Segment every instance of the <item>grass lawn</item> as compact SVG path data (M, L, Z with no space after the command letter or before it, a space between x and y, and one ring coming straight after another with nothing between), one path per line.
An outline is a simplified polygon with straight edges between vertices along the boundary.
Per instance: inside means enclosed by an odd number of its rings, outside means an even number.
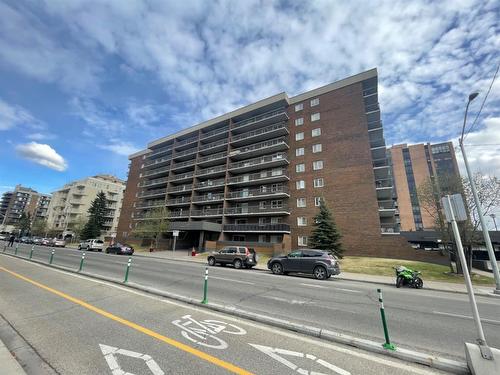
M346 272L395 277L395 272L393 268L399 265L403 265L415 270L422 272L422 277L424 281L434 281L458 283L463 283L463 275L450 274L450 267L422 262L379 258L359 257L352 257L346 256L341 261L341 271ZM494 285L494 281L493 277L488 277L476 274L472 274L472 280L474 284L481 285Z

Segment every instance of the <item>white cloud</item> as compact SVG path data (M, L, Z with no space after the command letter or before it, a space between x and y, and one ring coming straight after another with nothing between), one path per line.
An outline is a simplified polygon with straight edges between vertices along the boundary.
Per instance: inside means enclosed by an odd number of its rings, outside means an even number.
M119 155L128 156L140 150L140 149L128 142L121 142L118 140L113 140L108 144L104 144L97 146L100 148L106 150L108 150Z
M29 142L31 143L16 145L16 151L18 155L26 159L54 170L59 171L65 171L68 167L67 163L62 156L57 153L52 147L46 144L42 144L35 142Z
M56 136L52 134L46 133L31 133L26 136L29 139L37 141L54 139Z
M39 123L27 110L19 106L9 104L0 98L0 130L7 130L13 128L17 126L30 124L34 125Z

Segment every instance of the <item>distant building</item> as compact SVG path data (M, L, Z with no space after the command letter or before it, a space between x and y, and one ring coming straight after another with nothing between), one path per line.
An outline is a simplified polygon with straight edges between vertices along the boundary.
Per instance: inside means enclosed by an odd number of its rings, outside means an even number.
M20 185L16 185L14 191L10 191L3 194L0 203L0 215L1 231L12 231L19 221L23 213L29 215L32 220L46 217L47 208L51 198L51 196L46 194L42 194L30 188Z
M410 231L429 230L434 229L435 223L433 217L421 207L418 197L417 191L420 185L430 178L438 177L435 181L444 184L452 178L460 176L457 162L452 142L434 144L421 144L409 145L405 144L395 145L389 148L389 156L392 162L393 176L397 198L401 231ZM446 186L440 186L443 190Z
M74 235L73 229L77 226L87 221L89 208L99 192L103 191L106 195L108 203L108 211L106 218L105 229L102 235L104 238L115 237L125 186L125 182L113 176L107 175L97 175L68 183L53 193L47 214L48 222L48 229L56 231L59 235L66 236L70 236Z

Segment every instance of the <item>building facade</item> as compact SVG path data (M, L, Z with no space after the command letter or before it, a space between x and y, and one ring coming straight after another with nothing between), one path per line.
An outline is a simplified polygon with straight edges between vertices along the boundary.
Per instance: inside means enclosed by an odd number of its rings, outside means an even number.
M88 211L91 205L92 201L96 198L98 193L102 191L106 194L108 211L106 217L105 229L102 235L105 238L115 237L123 198L123 192L125 188L125 182L113 176L107 175L96 175L66 184L60 189L52 193L52 199L49 205L47 214L48 220L47 225L49 229L56 232L63 237L75 235L74 230L83 225L88 219Z
M433 230L435 226L435 214L423 207L418 198L418 188L425 182L436 177L435 181L442 190L447 190L447 183L460 177L458 166L452 142L434 144L422 144L410 145L402 144L392 146L389 151L393 169L395 188L399 213L401 231Z
M324 200L331 209L343 236L343 243L349 253L408 257L412 248L398 235L397 212L394 202L391 169L387 156L378 102L377 73L374 69L290 98L282 93L149 143L147 149L130 156L129 173L118 230L118 239L130 240L135 226L148 217L148 211L160 208L167 212L171 222L170 230L180 230L178 246L185 247L207 248L207 244L267 244L282 250L307 246L320 201Z
M30 216L31 220L38 219L44 219L46 216L47 208L51 198L51 196L46 194L42 194L30 188L20 185L16 185L14 191L4 193L0 202L0 221L2 231L13 231L18 223L23 213Z

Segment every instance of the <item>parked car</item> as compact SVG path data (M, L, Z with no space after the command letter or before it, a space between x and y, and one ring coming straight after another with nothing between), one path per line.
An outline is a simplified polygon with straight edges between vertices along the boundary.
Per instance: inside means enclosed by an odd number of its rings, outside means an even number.
M22 243L29 244L31 243L31 238L26 236L24 236L20 238L20 242Z
M47 238L43 238L42 240L41 238L40 245L45 246L51 246L52 242L52 240Z
M2 234L0 234L0 240L5 241L9 240L8 239L8 235Z
M86 250L91 251L96 250L100 252L102 252L102 251L104 247L104 243L102 240L98 239L89 239L80 243L78 247L79 250Z
M314 275L315 278L322 280L330 278L331 276L340 274L340 269L338 261L335 256L327 251L312 249L299 249L291 252L287 255L274 257L269 260L267 266L275 275L287 274L291 272L310 274Z
M66 241L62 239L54 239L52 242L52 246L57 247L63 247L63 249L66 245Z
M116 243L112 245L108 247L107 247L105 251L107 254L112 253L123 255L131 255L135 252L134 251L133 247L127 244Z
M236 269L245 268L250 268L254 267L257 263L257 255L254 249L252 248L236 246L228 246L217 252L212 252L207 258L209 266L213 266L217 264L224 266L227 264L232 264Z
M40 245L42 241L42 238L38 237L33 237L32 239L32 243L36 245Z

